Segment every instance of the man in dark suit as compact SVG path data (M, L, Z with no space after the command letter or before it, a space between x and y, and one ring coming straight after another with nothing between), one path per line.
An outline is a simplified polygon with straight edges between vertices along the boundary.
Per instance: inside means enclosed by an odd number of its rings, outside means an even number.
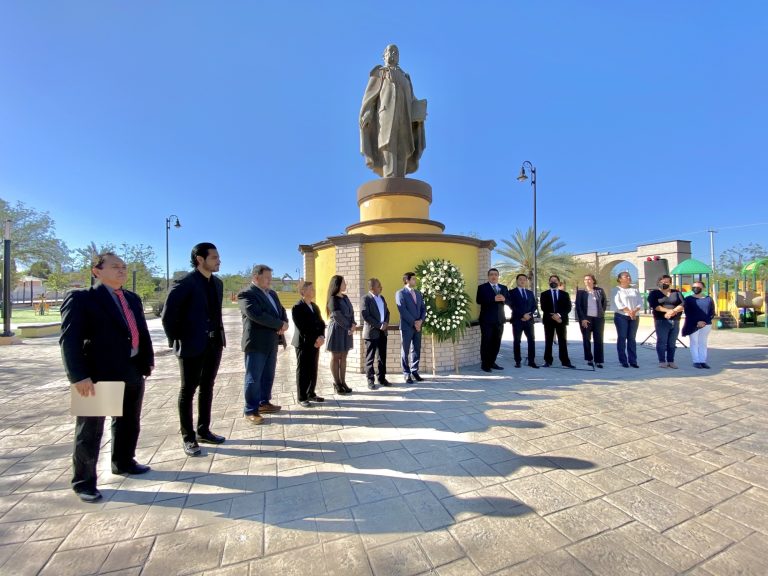
M226 343L222 317L223 282L212 273L219 271L221 261L215 245L205 242L194 246L191 252L191 264L195 269L175 284L170 290L162 311L162 324L168 340L168 345L173 348L179 362L181 381L178 405L183 451L190 456L199 456L201 452L198 441L213 444L223 443L225 438L212 432L210 428L214 384L221 360L223 348ZM199 387L197 435L193 424L193 403L195 392Z
M423 380L418 371L419 367L421 347L421 329L426 316L426 307L421 293L416 289L417 278L414 272L406 272L403 277L404 287L396 292L395 298L400 317L400 332L402 344L401 349L401 364L405 383L412 384L414 380L419 381Z
M112 472L116 474L141 474L149 471L150 467L136 462L135 454L140 428L140 420L145 378L150 375L154 366L154 352L144 315L142 302L136 294L121 289L127 277L126 263L114 253L106 252L97 256L92 272L99 282L93 288L68 292L61 307L62 321L60 343L64 366L69 380L81 396L96 395L99 391L98 381L121 381L125 383L122 416L112 418ZM72 487L83 502L95 502L102 498L96 486L97 475L96 468L105 417L76 417Z
M326 325L322 318L320 309L314 302L315 290L312 282L303 282L300 287L299 292L302 298L292 307L292 316L294 327L292 343L296 351L297 361L296 377L297 383L297 392L299 404L304 407L311 407L310 400L319 403L324 402L324 398L316 395L315 390L317 382L319 351L325 340L325 333Z
M538 307L534 293L526 288L528 277L524 274L518 274L516 278L517 287L509 291L512 304L512 312L511 321L513 329L513 343L515 367L519 368L521 364L521 339L523 332L526 337L528 347L527 354L527 365L533 368L540 368L535 362L535 352L534 317Z
M506 319L504 308L505 305L512 307L507 287L499 283L499 271L495 268L490 268L487 273L488 281L478 286L476 297L476 303L480 305L480 313L479 320L481 331L481 369L486 372L491 372L492 369L501 370L504 369L495 362L500 349L504 326Z
M555 332L557 334L558 342L559 358L563 367L574 368L569 359L567 344L567 334L568 316L572 308L569 294L565 291L559 289L560 279L556 274L549 277L550 290L542 292L540 298L545 335L545 350L544 355L545 367L550 367L553 362L553 344Z
M243 329L241 347L245 354L244 411L245 418L252 424L263 424L263 417L259 414L278 412L281 406L270 403L277 359L278 345L289 325L286 311L282 306L276 293L271 289L272 269L266 265L260 264L253 267L251 287L238 293L239 307L242 315Z
M382 386L391 386L386 377L387 331L390 315L385 299L381 294L382 286L378 278L370 278L369 283L369 293L363 297L361 314L363 322L363 338L365 342L366 366L366 372L369 389L375 390L377 386L374 379L375 373L378 373L378 384ZM376 370L373 369L376 362ZM378 362L375 361L378 355Z

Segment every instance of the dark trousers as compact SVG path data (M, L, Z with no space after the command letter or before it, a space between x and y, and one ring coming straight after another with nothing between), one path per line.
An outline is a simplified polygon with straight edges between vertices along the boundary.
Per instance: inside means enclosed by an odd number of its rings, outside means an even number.
M387 335L385 331L379 331L379 337L375 339L365 339L365 364L366 374L368 382L373 382L376 373L378 376L378 381L381 382L385 380L386 374Z
M639 319L632 320L628 315L617 313L614 316L614 322L617 333L617 350L620 363L625 364L637 364L636 339L636 335L639 325Z
M604 353L603 338L605 321L604 317L595 317L587 316L586 318L589 322L589 328L584 328L580 321L579 324L582 335L584 351L584 357L586 361L591 362L593 361L598 364L604 364ZM594 340L594 355L592 349L591 340Z
M545 341L544 362L547 364L553 364L553 342L555 333L557 334L558 342L559 359L562 365L566 365L570 364L567 345L567 327L566 323L544 322Z
M656 340L656 349L658 357L660 363L674 363L676 344L679 332L679 317L674 319L655 319Z
M202 355L179 358L181 377L181 386L178 401L179 416L181 433L184 441L196 441L195 429L193 425L193 402L196 390L198 390L198 416L197 433L206 433L210 431L212 401L214 384L221 360L222 352L222 345L212 338Z
M535 362L535 347L534 324L534 319L527 321L513 320L512 324L513 332L513 338L514 358L516 363L521 363L521 338L523 333L525 334L528 346L527 355L527 361L530 365Z
M120 468L128 466L134 459L140 428L140 420L144 391L144 377L136 370L125 381L122 416L112 418L111 428L112 442L112 462ZM77 417L76 422L73 456L73 475L71 483L74 492L90 491L95 490L97 477L96 467L104 428L105 417ZM99 383L95 383L97 394Z
M421 332L412 328L407 330L401 330L401 337L402 341L401 350L401 365L403 373L406 376L414 373L418 373L419 367L421 347Z
M315 390L317 382L319 353L319 349L314 346L310 348L306 348L296 347L296 353L297 361L296 376L298 400L305 401L315 396Z
M257 414L260 406L270 401L277 361L278 347L276 343L269 351L260 351L250 350L245 352L244 411L245 415Z
M484 369L489 369L495 364L500 348L504 327L504 323L480 323L481 335L481 343L480 347L481 357L481 367Z

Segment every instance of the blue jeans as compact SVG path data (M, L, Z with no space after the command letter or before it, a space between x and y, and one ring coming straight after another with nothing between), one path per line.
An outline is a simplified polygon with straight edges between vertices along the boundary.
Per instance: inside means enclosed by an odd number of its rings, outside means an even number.
M278 349L276 345L270 352L256 351L245 351L245 360L244 397L245 404L244 411L245 415L257 414L259 406L268 402L271 398L271 394L275 373Z
M623 314L615 313L614 318L614 322L617 333L617 349L619 360L621 364L637 364L636 341L636 335L639 325L639 319L633 320Z
M660 319L656 318L655 322L656 338L657 338L656 347L657 354L660 363L670 363L674 362L676 342L679 332L679 318L671 319L664 318Z

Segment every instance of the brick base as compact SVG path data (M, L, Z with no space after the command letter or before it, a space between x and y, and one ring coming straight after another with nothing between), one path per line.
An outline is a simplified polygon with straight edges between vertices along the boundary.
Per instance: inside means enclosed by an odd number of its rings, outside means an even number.
M425 335L422 339L422 346L420 364L420 371L426 374L458 374L463 367L480 365L480 326L471 326L465 332L463 337L455 344L450 341L439 343L434 339L434 362L433 358L433 340L431 335ZM390 329L388 333L387 352L387 374L393 377L399 377L402 373L400 358L401 341L399 329ZM362 339L362 332L358 331L355 335L353 348L347 358L347 365L350 372L364 373L365 365L365 345ZM330 354L324 351L320 354L320 364L326 364L330 363Z

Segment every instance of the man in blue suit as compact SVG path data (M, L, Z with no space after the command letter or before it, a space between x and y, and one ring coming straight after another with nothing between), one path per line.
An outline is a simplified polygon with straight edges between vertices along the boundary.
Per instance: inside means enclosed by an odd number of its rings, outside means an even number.
M401 350L401 363L405 382L411 384L415 380L420 382L424 379L418 374L421 348L421 329L426 316L426 307L421 293L416 288L417 278L414 272L406 272L403 277L404 287L397 291L395 297L396 303L400 316L400 329L402 345Z
M518 274L516 278L517 287L509 291L512 304L512 314L511 321L513 328L513 344L515 364L516 369L521 366L521 336L525 333L528 347L527 354L527 364L532 368L540 368L535 362L534 316L537 310L537 304L534 292L525 288L529 278L524 274Z

